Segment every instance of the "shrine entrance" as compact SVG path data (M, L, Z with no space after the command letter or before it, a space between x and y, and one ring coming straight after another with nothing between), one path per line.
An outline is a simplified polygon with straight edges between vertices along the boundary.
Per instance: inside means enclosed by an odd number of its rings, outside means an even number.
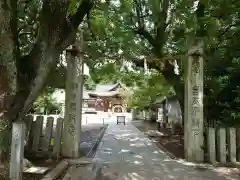
M116 113L120 113L124 112L123 107L120 105L115 105L114 107L113 105L113 110L112 111Z

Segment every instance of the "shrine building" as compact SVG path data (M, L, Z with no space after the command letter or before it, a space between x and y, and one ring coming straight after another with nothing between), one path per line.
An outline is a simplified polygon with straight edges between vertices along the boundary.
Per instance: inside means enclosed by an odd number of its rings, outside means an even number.
M126 112L126 106L125 101L127 94L127 89L121 83L118 83L114 84L97 84L95 90L91 91L89 91L84 88L83 93L83 110L84 112L95 111L112 112L121 113Z

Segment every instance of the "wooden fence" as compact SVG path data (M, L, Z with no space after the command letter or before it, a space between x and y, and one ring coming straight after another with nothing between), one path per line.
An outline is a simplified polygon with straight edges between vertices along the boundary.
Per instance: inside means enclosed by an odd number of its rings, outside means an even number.
M216 164L220 163L221 165L225 165L231 163L239 163L240 161L240 128L219 128L207 127L207 134L206 138L207 142L207 158L212 164Z
M63 126L63 118L62 118L58 116L54 116L48 115L50 116L43 115L45 116L39 115L29 115L25 117L25 121L27 122L26 150L33 153L42 152L49 154L52 157L58 158L60 153L61 139L62 130Z

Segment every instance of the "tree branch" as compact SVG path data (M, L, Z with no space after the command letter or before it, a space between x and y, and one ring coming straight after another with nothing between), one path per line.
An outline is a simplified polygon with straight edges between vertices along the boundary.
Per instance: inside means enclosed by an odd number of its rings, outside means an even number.
M76 13L73 15L69 17L70 22L73 28L78 28L79 24L81 23L83 19L86 15L92 8L94 4L93 0L83 0L81 5L79 7Z
M83 0L81 5L78 8L77 12L73 15L66 18L63 24L63 28L61 29L59 34L60 38L59 42L55 45L61 49L64 49L74 42L74 41L76 37L76 33L80 23L81 23L83 19L92 8L94 4L94 1L92 0Z
M156 30L156 34L155 38L156 44L154 47L155 52L154 52L158 57L162 57L163 55L163 48L166 41L166 33L165 33L167 25L167 13L169 6L169 0L161 0L163 1L159 2L159 8L157 13L156 11L156 16L158 17L158 21L156 22L155 20L154 25Z
M54 1L44 0L42 10L40 14L40 22L39 35L35 44L33 48L29 54L21 58L17 59L18 79L18 90L11 108L13 109L8 114L9 120L14 121L21 117L28 111L29 107L36 97L43 86L51 67L52 67L58 58L61 51L72 43L79 25L82 21L86 14L89 12L93 5L92 1L87 0L83 0L76 13L72 16L66 18L68 7L68 0L62 0ZM11 112L15 112L12 115Z
M142 10L142 6L140 2L138 0L134 0L134 3L136 7L135 10L136 8L137 21L138 25L138 29L145 29L144 20L142 14L143 14Z
M162 8L159 7L160 11L158 16L159 18L159 22L155 22L156 30L156 39L158 39L158 42L161 42L161 44L164 44L165 40L164 41L165 32L167 25L167 21L166 23L167 17L167 13L169 6L169 0L161 0L163 1L159 3L163 3L161 5Z
M137 26L136 30L133 30L135 33L140 35L144 37L150 44L151 45L154 47L156 46L156 43L154 38L153 37L145 28L144 22L142 14L142 8L140 2L138 0L134 0L135 7L136 11L136 16L138 24L138 28Z
M90 32L93 39L96 40L96 37L92 29L91 24L91 16L89 11L87 14L87 20L88 28Z
M231 28L236 26L239 25L240 25L240 22L236 22L232 24L231 24L224 29L220 34L219 37L221 37L225 35Z
M166 41L166 35L167 21L166 23L167 18L167 14L169 6L170 1L168 0L163 0L156 11L154 12L159 19L158 21L154 22L155 30L156 30L156 34L157 35L153 36L145 29L141 14L140 13L140 9L137 0L135 0L137 16L137 19L139 27L134 32L140 35L141 35L151 44L153 48L153 52L157 58L151 58L147 59L147 64L150 69L154 69L163 74L164 77L172 87L173 87L177 94L177 95L182 107L183 97L183 85L181 80L181 76L179 76L175 75L174 70L174 66L173 62L179 58L177 57L167 57L164 55L163 48ZM143 60L142 60L137 59L132 61L135 65L140 67L144 67L144 60Z
M154 47L156 46L156 42L152 35L147 31L144 29L136 29L138 30L134 30L134 32L144 37L150 44L151 45Z
M12 0L10 1L11 5L11 19L10 21L12 36L14 44L14 52L16 56L14 57L18 58L20 57L20 53L18 37L18 19L17 19L18 17L17 2L16 0Z
M205 12L206 5L203 3L206 3L201 0L199 0L198 6L196 11L196 15L198 26L198 30L197 28L196 35L197 37L201 37L205 36L206 31L205 28L203 20Z

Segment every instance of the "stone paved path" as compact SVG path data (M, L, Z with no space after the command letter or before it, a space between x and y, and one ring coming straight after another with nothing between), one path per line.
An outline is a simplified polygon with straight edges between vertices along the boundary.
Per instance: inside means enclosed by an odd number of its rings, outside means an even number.
M101 141L97 150L96 157L97 164L105 165L104 171L111 173L116 173L119 180L225 180L225 178L221 176L209 169L203 168L197 168L193 164L189 163L176 161L171 159L162 151L148 138L141 132L130 123L125 126L123 125L118 125L110 124L104 136Z

